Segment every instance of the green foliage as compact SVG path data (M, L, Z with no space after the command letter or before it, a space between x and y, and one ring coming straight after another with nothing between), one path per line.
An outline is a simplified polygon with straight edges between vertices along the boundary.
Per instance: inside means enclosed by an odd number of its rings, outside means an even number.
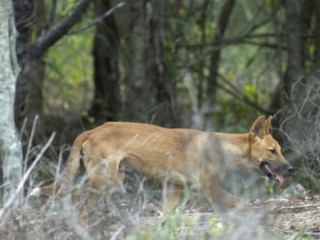
M210 232L213 236L217 235L228 234L232 232L234 230L235 226L233 223L228 223L228 224L220 222L218 216L214 215L209 219L209 222L212 226Z
M263 47L265 42L277 45L274 38L259 38L259 35L274 31L274 26L271 21L265 21L268 17L272 8L270 3L266 1L263 9L258 9L255 2L242 0L236 3L222 45L212 46L212 41L216 33L218 16L225 1L208 1L206 7L204 1L196 1L191 5L187 2L180 2L176 10L177 14L174 21L170 21L167 45L171 50L167 55L176 78L179 78L181 70L177 69L177 64L182 63L183 68L186 67L192 73L195 85L198 89L199 102L200 108L206 99L206 90L210 77L210 58L213 51L217 48L222 48L219 66L219 72L226 81L219 80L219 85L216 102L213 107L215 113L211 116L210 121L214 122L219 130L223 130L224 127L237 125L240 130L244 130L243 126L260 114L255 105L268 110L272 97L280 81L276 72L284 69L279 60L274 62L275 52ZM257 44L247 44L241 37ZM245 36L257 35L257 37L246 39ZM185 98L185 96L178 93L178 98ZM252 102L251 106L243 98Z
M192 4L188 1L182 1L172 5L166 30L165 55L173 79L177 79L178 85L181 68L187 67L193 73L199 91L205 92L210 70L209 65L212 50L211 42L216 32L217 18L225 1L207 1L208 5L204 8L205 1L196 1ZM73 110L84 113L88 108L93 95L92 73L93 75L91 50L93 34L93 28L76 35L67 35L52 48L45 58L47 70L44 93L46 97L46 109L62 107L69 110ZM275 73L279 63L268 60L273 56L268 49L235 41L218 47L223 47L219 72L246 97L259 106L267 107L279 80L272 74L272 80L265 74ZM211 120L216 122L219 128L236 124L242 126L250 119L257 115L257 111L246 103L225 92L219 88L217 101L215 106L222 114L215 114ZM262 21L268 14L270 3L265 2L265 11L257 10L257 3L242 0L236 4L225 38L231 40L248 32L256 22ZM58 2L56 22L64 18L74 6L75 1L69 1ZM262 34L273 30L273 25L268 23L254 29L253 33ZM178 86L177 98L184 102L189 102L188 95L180 94L183 87ZM89 22L94 14L90 11L82 22ZM47 9L51 6L51 1L46 1ZM203 105L204 94L198 103ZM150 8L146 14L153 14ZM120 51L120 55L127 56L127 54ZM127 44L120 36L122 44ZM229 87L224 82L224 87ZM127 66L119 66L120 69Z
M170 216L165 219L162 223L158 224L150 229L144 231L136 235L131 235L124 239L129 240L139 240L158 239L162 239L173 240L179 238L186 238L187 236L192 234L192 230L196 223L197 222L195 218L184 218L180 213L176 212Z
M164 239L169 240L194 238L196 235L198 239L206 239L210 238L214 239L231 234L235 231L237 231L235 223L229 222L222 222L219 216L214 214L206 220L196 217L196 215L183 215L177 212L169 216L160 223L150 228L135 234L130 235L125 238L127 240L139 240ZM206 230L200 230L201 228Z
M314 239L313 237L303 231L296 231L298 232L294 232L290 237L289 240L310 240Z
M45 95L47 96L46 101L46 108L55 108L59 106L63 106L66 109L80 112L88 110L88 101L92 98L93 84L91 80L92 78L92 60L90 57L92 41L92 29L76 35L71 35L62 39L47 55L45 59L46 65L46 79L44 89Z
M55 177L55 173L53 173L52 169L53 168L47 165L44 165L37 169L37 173L36 178L37 182L43 182L44 180L50 183L54 181Z
M93 88L92 77L93 72L92 65L91 51L94 27L92 27L85 31L75 34L70 34L65 36L60 40L49 50L44 59L46 66L46 73L43 92L45 97L45 101L44 105L45 111L49 111L52 109L62 109L80 112L85 112L92 97ZM57 1L54 26L57 24L63 19L72 11L77 1L69 0L64 1ZM73 28L76 29L81 25L92 20L92 14L90 10L83 19ZM48 20L51 7L52 1L45 1L47 12L47 18Z
M270 196L274 195L275 191L276 191L277 185L274 181L269 181L271 180L267 177L263 177L264 179L264 185L266 192L266 194Z

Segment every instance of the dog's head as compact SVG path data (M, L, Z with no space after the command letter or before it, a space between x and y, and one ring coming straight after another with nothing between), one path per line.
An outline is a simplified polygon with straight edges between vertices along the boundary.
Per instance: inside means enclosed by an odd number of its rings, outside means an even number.
M294 168L290 164L284 157L282 154L280 145L272 136L269 131L271 123L272 117L271 115L266 119L263 115L255 120L250 130L250 150L251 162L256 169L260 169L264 173L271 179L276 181L281 185L284 181L284 175L290 174L294 172Z

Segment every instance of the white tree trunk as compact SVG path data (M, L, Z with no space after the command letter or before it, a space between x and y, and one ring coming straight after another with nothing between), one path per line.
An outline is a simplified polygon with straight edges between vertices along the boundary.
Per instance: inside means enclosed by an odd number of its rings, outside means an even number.
M3 200L5 204L13 195L22 177L22 153L21 144L18 138L14 122L14 105L15 87L18 70L19 69L17 64L15 52L15 42L17 34L14 25L13 7L11 0L1 0L0 9L0 158L2 163L3 179ZM15 205L19 204L22 199L22 192L17 195L13 203Z

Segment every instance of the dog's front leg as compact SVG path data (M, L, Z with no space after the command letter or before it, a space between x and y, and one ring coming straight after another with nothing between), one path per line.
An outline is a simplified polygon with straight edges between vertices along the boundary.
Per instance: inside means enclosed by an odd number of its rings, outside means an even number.
M227 203L228 207L233 208L235 208L242 211L247 211L249 210L251 205L250 205L249 201L244 201L246 200L236 198L236 197L229 193L223 190L222 189L223 193L223 198Z
M178 185L169 181L164 181L163 186L163 199L162 210L164 215L166 215L170 213L176 208L178 204L183 190L183 186L182 185Z
M212 202L212 203L218 211L224 211L231 208L237 208L241 210L248 210L250 205L248 203L238 199L236 197L222 189L221 184L221 183L218 179L211 176L202 176L201 181L201 188L202 192L207 199Z

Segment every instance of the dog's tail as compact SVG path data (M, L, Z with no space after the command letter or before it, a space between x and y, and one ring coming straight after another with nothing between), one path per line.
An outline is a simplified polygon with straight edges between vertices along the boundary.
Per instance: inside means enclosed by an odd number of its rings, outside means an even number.
M86 141L90 132L91 131L86 131L88 132L84 132L77 137L74 142L65 167L61 177L60 179L56 179L55 182L50 185L41 187L34 188L30 193L29 196L39 197L40 196L48 196L55 195L59 194L64 191L68 189L67 188L71 186L78 172L80 167L81 155L82 144Z

